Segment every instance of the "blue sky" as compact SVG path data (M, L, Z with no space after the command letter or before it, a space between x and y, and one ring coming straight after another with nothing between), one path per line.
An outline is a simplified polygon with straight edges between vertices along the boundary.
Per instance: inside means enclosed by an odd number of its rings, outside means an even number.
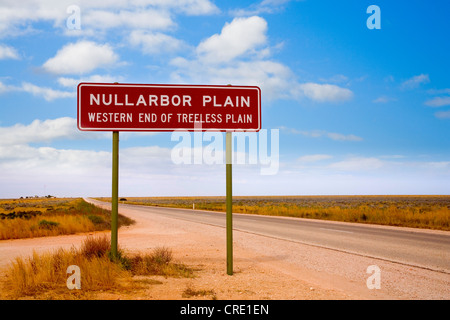
M256 85L262 89L262 125L268 136L267 149L279 152L277 157L269 157L270 163L259 154L257 163L235 164L233 179L234 195L385 194L450 194L450 82L449 1L332 1L308 0L220 1L198 0L120 0L108 1L42 0L0 1L0 198L50 194L60 196L109 196L111 186L111 133L79 132L76 126L76 87L79 82L103 82L183 84ZM173 153L181 145L168 133L121 133L120 152L120 194L125 196L225 195L225 169L222 163L184 164L174 162ZM370 4L380 7L380 29L369 29L366 23L372 14L366 12ZM66 21L75 13L81 23L77 25ZM263 174L269 165L274 169L270 174ZM259 147L266 141L258 134Z

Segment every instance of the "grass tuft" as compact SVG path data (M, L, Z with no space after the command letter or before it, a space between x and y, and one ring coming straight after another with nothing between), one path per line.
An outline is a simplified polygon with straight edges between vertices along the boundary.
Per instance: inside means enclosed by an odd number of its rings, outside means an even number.
M182 264L171 263L173 256L171 250L165 247L157 247L149 254L138 254L130 257L129 259L131 272L135 275L158 275L168 277L193 277L193 271Z
M98 258L103 257L110 251L111 247L109 238L105 235L96 237L89 236L82 242L80 250L80 254L89 259L89 258L98 257Z
M182 296L184 298L200 297L211 296L212 300L216 300L217 298L216 294L214 290L196 289L193 288L192 285L189 284L185 290L183 291Z

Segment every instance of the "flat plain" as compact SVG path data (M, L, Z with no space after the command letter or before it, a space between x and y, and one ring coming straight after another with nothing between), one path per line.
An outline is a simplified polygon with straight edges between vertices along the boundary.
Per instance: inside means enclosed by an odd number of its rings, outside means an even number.
M0 224L13 221L27 223L33 221L34 229L51 230L50 234L32 235L32 239L13 239L0 241L0 288L0 299L231 299L287 299L292 300L317 299L449 299L448 272L440 272L397 261L400 256L380 259L375 257L276 237L271 237L235 229L235 274L231 277L226 274L225 261L225 233L223 227L205 222L207 211L225 211L225 197L191 197L165 198L145 197L135 198L123 197L118 211L136 223L119 228L119 244L128 258L138 254L145 255L162 246L172 251L174 263L184 265L193 271L193 277L179 277L155 275L134 275L127 271L119 279L119 285L105 281L101 289L89 289L87 280L82 280L83 289L77 292L68 290L65 285L66 275L60 265L62 249L70 251L82 247L87 238L93 235L108 235L108 224L97 231L91 229L63 235L54 232L63 225L53 214L73 216L92 222L101 220L89 216L101 209L105 222L110 211L110 203L85 199L96 206L86 206L81 199L33 199L28 202L24 199L12 199L2 202L3 217ZM427 237L429 233L448 236L449 196L287 196L283 197L234 197L233 212L265 214L276 216L289 215L282 220L290 221L302 216L304 221L347 219L352 222L364 222L365 226L373 225L371 215L384 217L376 229L388 228L410 233L412 228L394 227L412 215L419 223L413 229ZM36 274L35 263L39 261L53 261L49 273L62 272L57 281L47 281L30 287L28 275L23 278L28 284L26 294L14 295L7 290L14 271L10 266L24 266ZM377 265L382 271L382 290L369 290L366 285L367 275L366 270L370 265ZM336 228L348 222L322 221L329 224L320 232L335 232L334 240L338 234L348 238L351 233ZM194 220L178 219L167 211L175 211L197 216ZM88 277L93 267L83 267L83 277ZM394 212L405 217L392 219L385 216ZM27 211L42 211L34 217L23 214ZM448 255L448 249L440 252L445 260ZM57 210L59 201L65 209ZM76 203L86 209L78 211ZM182 209L160 208L176 206ZM277 217L260 217L272 220ZM44 203L51 207L44 210ZM379 225L391 223L390 227ZM394 249L403 243L397 243ZM364 239L372 239L366 235Z
M255 214L317 219L385 225L444 230L450 230L450 195L375 195L361 196L356 196L233 196L233 213ZM122 203L141 205L193 209L226 212L225 197L122 197ZM99 198L97 199L110 201L110 198Z

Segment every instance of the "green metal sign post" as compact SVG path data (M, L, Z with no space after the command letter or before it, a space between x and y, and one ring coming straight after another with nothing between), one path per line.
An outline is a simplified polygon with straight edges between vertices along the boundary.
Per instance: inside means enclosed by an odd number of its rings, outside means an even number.
M113 131L112 159L112 197L111 201L112 205L111 218L111 253L113 258L116 259L118 252L118 191L119 169L119 131Z
M227 274L232 276L233 272L233 243L232 220L232 132L226 132L226 224L227 258Z

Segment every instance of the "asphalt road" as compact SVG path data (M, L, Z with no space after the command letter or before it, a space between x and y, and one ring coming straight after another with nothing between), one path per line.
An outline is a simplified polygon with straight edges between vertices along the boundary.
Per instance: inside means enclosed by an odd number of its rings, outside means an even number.
M233 229L274 238L331 249L384 260L450 274L450 232L435 232L428 230L405 228L376 226L356 223L343 223L327 221L240 214L233 214ZM119 213L121 207L128 207L147 213L162 215L169 217L205 224L217 226L225 228L226 220L225 213L206 211L142 206L119 204Z

